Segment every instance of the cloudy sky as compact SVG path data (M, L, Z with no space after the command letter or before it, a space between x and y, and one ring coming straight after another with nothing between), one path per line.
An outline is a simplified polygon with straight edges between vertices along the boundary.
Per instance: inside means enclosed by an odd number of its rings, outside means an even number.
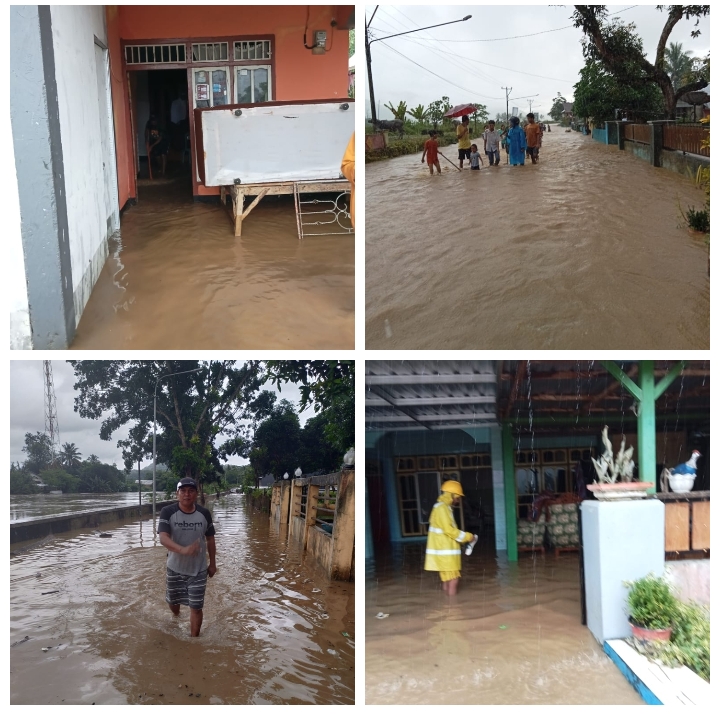
M66 442L75 443L84 458L94 453L105 463L115 463L120 469L124 468L121 452L115 446L118 440L127 436L128 428L116 431L111 441L102 441L99 437L100 422L83 419L74 411L75 381L72 367L66 361L52 361L61 445ZM11 448L10 461L19 462L26 460L23 451L25 432L44 432L44 394L42 361L11 361L11 378L10 382L11 404L10 424ZM287 399L298 407L300 399L299 389L294 385L284 385L277 399ZM300 421L303 425L314 413L311 406L300 415ZM232 456L228 463L247 464L247 460ZM278 392L272 385L267 385L266 390Z
M369 28L371 39L472 16L468 21L371 43L371 52L376 104L380 104L380 118L392 118L391 113L382 105L406 100L409 109L448 96L451 104L480 103L487 105L491 117L505 110L505 93L502 87L512 87L509 107L517 106L522 114L529 112L529 96L534 111L547 114L558 91L570 102L583 62L580 30L569 26L573 6L511 5L443 6L380 5ZM625 22L635 23L646 52L653 58L665 16L653 5L608 6L608 11ZM701 37L694 39L689 36L695 21L681 20L670 35L670 42L679 42L696 56L704 56L710 49L710 17L700 20ZM366 18L371 18L375 4L366 6ZM366 98L366 117L370 114L368 92ZM522 35L533 36L505 39Z

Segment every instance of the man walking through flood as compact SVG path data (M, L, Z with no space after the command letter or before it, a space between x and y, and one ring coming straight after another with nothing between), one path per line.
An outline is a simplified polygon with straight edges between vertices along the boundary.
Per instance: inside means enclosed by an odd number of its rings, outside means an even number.
M456 595L459 582L461 566L461 543L477 542L477 536L457 529L453 513L453 507L459 505L460 499L464 494L460 482L449 480L443 483L441 487L441 493L431 512L429 522L429 528L424 569L431 571L438 571L443 585L443 590L450 596Z
M160 512L158 530L161 544L168 550L166 580L166 601L174 615L179 616L181 604L190 607L190 628L192 637L198 637L203 619L203 607L207 579L217 573L216 560L215 532L211 514L205 507L196 504L198 492L196 482L191 478L185 477L177 484L178 502L164 507ZM209 557L209 564L206 559L206 549Z

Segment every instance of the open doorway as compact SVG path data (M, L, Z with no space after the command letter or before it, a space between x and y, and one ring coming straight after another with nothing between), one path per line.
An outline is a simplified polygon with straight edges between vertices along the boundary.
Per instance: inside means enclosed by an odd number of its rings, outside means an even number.
M187 73L185 69L131 70L128 75L138 193L138 199L163 200L192 200L192 157L188 102L189 98Z

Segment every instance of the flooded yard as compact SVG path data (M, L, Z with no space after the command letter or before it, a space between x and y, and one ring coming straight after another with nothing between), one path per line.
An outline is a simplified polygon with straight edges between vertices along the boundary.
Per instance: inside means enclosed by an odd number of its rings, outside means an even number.
M642 699L607 656L581 620L578 562L576 554L565 554L558 559L521 554L518 564L495 558L493 548L481 542L470 557L463 557L463 568L458 595L452 600L442 591L437 573L423 571L424 544L407 545L381 552L366 576L366 704L468 704L479 705L642 704ZM390 614L387 618L377 619L379 612Z
M218 572L208 583L200 638L190 639L188 608L182 607L180 619L174 619L165 601L165 550L153 537L152 520L125 522L109 529L112 538L100 538L90 530L63 535L28 549L26 545L10 558L10 640L11 666L11 704L354 704L354 584L329 581L319 567L293 542L271 530L268 516L246 507L243 496L233 495L209 502L215 522Z
M354 236L341 236L297 238L293 196L265 197L243 223L243 237L237 239L225 210L219 204L193 203L176 180L140 181L140 203L124 213L121 224L121 242L111 245L109 256L80 321L72 349L254 349L259 348L284 349L354 348Z
M679 207L702 206L704 196L691 180L573 132L557 129L545 135L538 165L507 166L504 153L499 167L459 172L441 157L443 175L430 177L420 153L366 165L366 347L373 349L619 349L709 349L709 287L707 246L703 238L691 238L682 222ZM442 152L457 164L457 147L445 147Z

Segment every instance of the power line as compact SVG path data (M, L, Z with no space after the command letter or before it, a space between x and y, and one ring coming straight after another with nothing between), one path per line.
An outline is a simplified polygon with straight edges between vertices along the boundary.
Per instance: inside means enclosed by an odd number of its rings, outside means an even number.
M491 97L477 93L475 90L471 90L461 86L421 65L390 46L382 45L387 49L391 50L405 59L410 62L439 78L445 82L465 91L480 97L487 99L498 100L503 98L500 97Z

